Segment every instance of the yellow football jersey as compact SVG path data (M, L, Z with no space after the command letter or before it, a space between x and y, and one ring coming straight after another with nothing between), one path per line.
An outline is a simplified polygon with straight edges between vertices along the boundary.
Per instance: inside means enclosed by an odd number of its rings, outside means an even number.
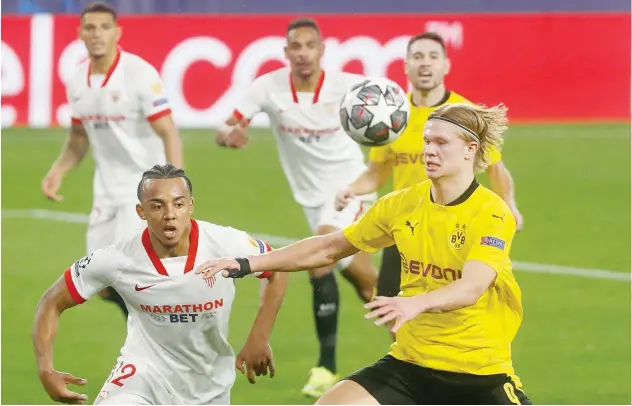
M497 272L496 280L473 306L443 313L423 313L401 327L391 348L391 355L400 360L439 370L484 375L503 373L513 375L511 356L511 343L522 321L521 291L514 277L509 256L516 227L511 211L501 198L475 181L464 195L448 205L436 205L431 198L431 181L425 181L412 187L399 190L383 197L359 220L344 230L345 237L358 249L371 253L396 243L401 257L401 296L411 296L425 293L445 286L460 278L465 262L475 260L482 261Z
M444 104L465 103L470 103L467 99L453 92L447 92L445 98L435 106L427 107L415 106L412 102L412 94L407 94L411 105L408 124L400 138L388 145L370 148L369 160L376 162L382 162L391 161L393 165L394 190L412 186L427 179L423 156L423 130L429 115L437 108ZM499 149L493 148L489 151L490 165L497 162L502 158Z

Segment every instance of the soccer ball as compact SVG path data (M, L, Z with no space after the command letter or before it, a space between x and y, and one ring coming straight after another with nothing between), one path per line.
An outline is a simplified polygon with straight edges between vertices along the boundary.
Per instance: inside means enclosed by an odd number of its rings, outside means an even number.
M340 108L340 121L345 132L357 143L368 146L377 146L389 144L399 138L407 126L410 109L408 98L399 85L387 78L366 78L349 89L342 100Z

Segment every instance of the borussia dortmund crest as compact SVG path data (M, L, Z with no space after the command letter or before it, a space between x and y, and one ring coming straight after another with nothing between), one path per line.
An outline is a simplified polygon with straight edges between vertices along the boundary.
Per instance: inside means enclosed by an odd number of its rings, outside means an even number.
M466 225L457 223L453 231L450 235L449 239L449 243L452 248L456 250L460 250L464 246L466 242Z

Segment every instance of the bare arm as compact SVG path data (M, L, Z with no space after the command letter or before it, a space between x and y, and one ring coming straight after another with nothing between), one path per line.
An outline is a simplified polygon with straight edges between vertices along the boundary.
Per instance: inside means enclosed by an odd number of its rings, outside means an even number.
M325 235L307 238L283 248L260 255L249 256L248 258L252 272L261 272L265 271L276 272L290 272L316 268L332 265L336 263L341 259L352 255L360 251L347 240L342 231L337 232Z
M68 172L76 167L84 158L89 148L89 140L86 131L81 123L72 122L70 129L69 134L60 154L49 171L49 174L54 173L58 176L62 177Z
M518 209L515 197L515 191L514 182L511 174L502 161L498 161L497 163L488 167L486 171L491 183L492 190L497 194L507 203L515 218L517 225L518 232L522 229L523 221L522 215Z
M44 388L52 400L64 403L84 403L87 399L86 395L67 390L67 385L85 385L87 381L67 373L56 371L53 367L53 344L57 331L61 313L67 309L73 307L75 303L68 290L63 275L44 294L37 306L32 337L34 345L39 378Z
M382 185L384 185L391 173L392 167L392 161L386 161L380 162L370 161L367 170L362 173L349 187L355 195L363 195L377 191Z
M57 332L59 319L62 312L76 305L68 290L63 275L44 293L37 306L36 310L34 327L32 336L35 350L38 369L40 375L53 371L53 343Z
M288 283L289 275L284 273L272 273L269 277L261 280L260 299L260 304L258 312L249 335L249 339L255 339L266 343L268 340L284 298Z
M171 114L167 114L152 121L151 120L151 125L154 131L159 135L163 142L165 149L167 161L177 167L183 169L184 165L183 151L182 142L177 128L174 122Z
M446 312L455 310L470 306L476 303L478 300L494 281L497 274L490 266L480 261L474 260L466 262L462 274L462 278L441 288L418 296L423 311L432 312Z
M203 262L194 272L203 275L204 280L210 278L218 272L224 271L225 278L229 276L229 270L236 270L240 275L235 277L241 277L254 272L291 272L322 267L335 264L341 259L352 255L360 251L345 238L343 231L339 231L331 234L307 238L283 248L263 254L247 256L249 269L241 269L241 264L234 258L224 258Z
M394 326L390 329L393 333L397 332L404 323L417 317L420 313L429 312L439 313L452 311L474 305L494 281L497 273L488 265L478 260L469 260L464 266L462 273L462 278L443 287L427 293L406 297L378 297L364 307L373 310L364 317L369 318L379 318L374 324L379 325L395 321Z
M515 200L515 192L513 179L510 173L501 160L493 165L489 166L486 171L491 183L492 190L497 194L508 204L510 208L517 206Z

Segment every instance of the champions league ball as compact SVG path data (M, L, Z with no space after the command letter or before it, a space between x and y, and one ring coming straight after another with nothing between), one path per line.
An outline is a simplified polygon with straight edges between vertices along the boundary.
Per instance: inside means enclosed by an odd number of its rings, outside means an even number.
M409 101L405 93L399 85L387 78L366 78L350 88L345 95L340 105L340 121L345 132L357 143L368 146L377 146L390 144L401 136L408 123L410 108Z

